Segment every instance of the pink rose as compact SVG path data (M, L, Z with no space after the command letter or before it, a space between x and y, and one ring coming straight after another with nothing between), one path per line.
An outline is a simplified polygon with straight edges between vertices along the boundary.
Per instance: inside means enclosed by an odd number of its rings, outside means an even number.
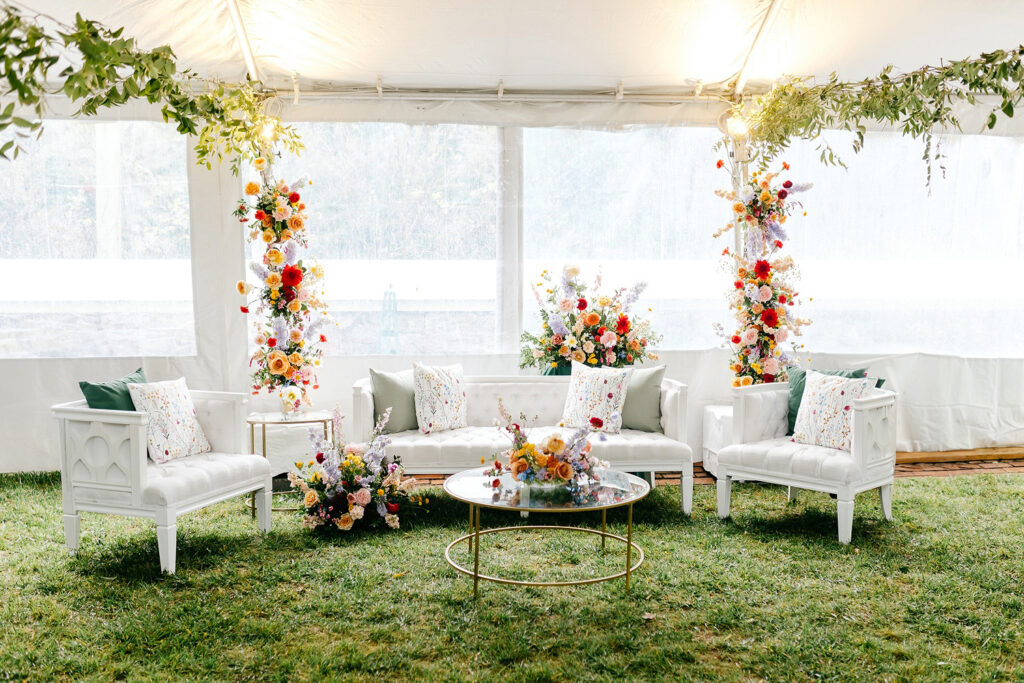
M564 299L559 302L559 308L561 312L566 313L572 310L573 306L573 302L568 299Z
M614 346L616 343L618 338L615 332L610 330L606 330L600 338L599 341L602 345L607 346Z
M757 299L761 302L765 302L770 301L774 293L771 287L767 285L762 285L759 289L757 295Z
M757 340L758 336L758 332L756 328L748 328L742 333L741 340L744 345L750 345L754 344Z
M365 507L371 502L371 491L367 488L360 488L354 495L354 502L360 506Z

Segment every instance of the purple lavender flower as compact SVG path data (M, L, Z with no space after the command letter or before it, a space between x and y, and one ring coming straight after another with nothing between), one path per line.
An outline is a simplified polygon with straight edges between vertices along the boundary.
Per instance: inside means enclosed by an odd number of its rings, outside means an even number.
M250 265L250 270L262 281L268 277L269 273L268 269L260 263L256 262L252 262Z
M560 315L554 315L549 317L548 323L552 333L560 335L564 338L569 336L569 330L562 319Z
M629 310L632 305L636 302L647 287L647 282L638 282L628 292L623 303L625 310Z

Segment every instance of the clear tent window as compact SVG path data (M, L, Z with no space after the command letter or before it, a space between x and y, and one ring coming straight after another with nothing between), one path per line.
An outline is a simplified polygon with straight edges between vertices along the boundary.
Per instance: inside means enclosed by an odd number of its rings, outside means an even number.
M192 290L187 155L188 140L167 123L142 121L98 122L49 120L40 139L27 142L25 151L16 161L0 163L3 191L0 195L0 240L4 244L0 264L11 286L0 299L0 358L155 356L180 356L196 354Z

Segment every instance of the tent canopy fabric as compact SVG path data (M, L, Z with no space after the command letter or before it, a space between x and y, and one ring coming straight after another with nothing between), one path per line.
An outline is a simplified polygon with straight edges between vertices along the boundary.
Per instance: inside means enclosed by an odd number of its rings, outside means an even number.
M825 77L835 70L846 81L872 76L890 62L900 71L1018 45L1024 32L1024 17L1016 0L964 3L957 0L840 0L825 2L798 0L567 0L555 3L545 0L301 0L285 3L256 0L104 0L29 0L22 5L70 24L76 12L112 27L122 26L146 48L169 43L182 65L202 75L237 81L247 73L245 44L250 49L260 78L270 87L292 90L295 76L302 91L376 90L378 76L385 89L496 90L499 80L508 91L615 92L621 81L624 92L690 92L700 82L710 91L734 78L745 66L746 92L762 91L783 75ZM242 27L231 18L235 5Z

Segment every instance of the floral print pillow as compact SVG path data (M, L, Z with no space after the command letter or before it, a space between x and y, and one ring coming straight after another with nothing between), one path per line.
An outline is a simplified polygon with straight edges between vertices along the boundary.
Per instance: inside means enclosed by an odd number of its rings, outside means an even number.
M875 378L849 378L828 375L808 370L804 392L795 423L793 440L802 443L849 451L851 447L853 404L854 400L862 397L877 383Z
M415 362L413 370L414 398L416 415L419 429L423 434L460 428L467 426L467 409L464 377L461 365L430 367Z
M590 426L597 431L616 433L620 431L622 409L625 401L630 368L593 368L574 361L569 389L564 406L562 422L567 427L578 427Z
M195 407L183 377L177 380L148 383L134 383L127 385L136 410L147 413L149 418L147 433L149 457L159 465L175 458L185 457L211 451L211 447L197 419Z

